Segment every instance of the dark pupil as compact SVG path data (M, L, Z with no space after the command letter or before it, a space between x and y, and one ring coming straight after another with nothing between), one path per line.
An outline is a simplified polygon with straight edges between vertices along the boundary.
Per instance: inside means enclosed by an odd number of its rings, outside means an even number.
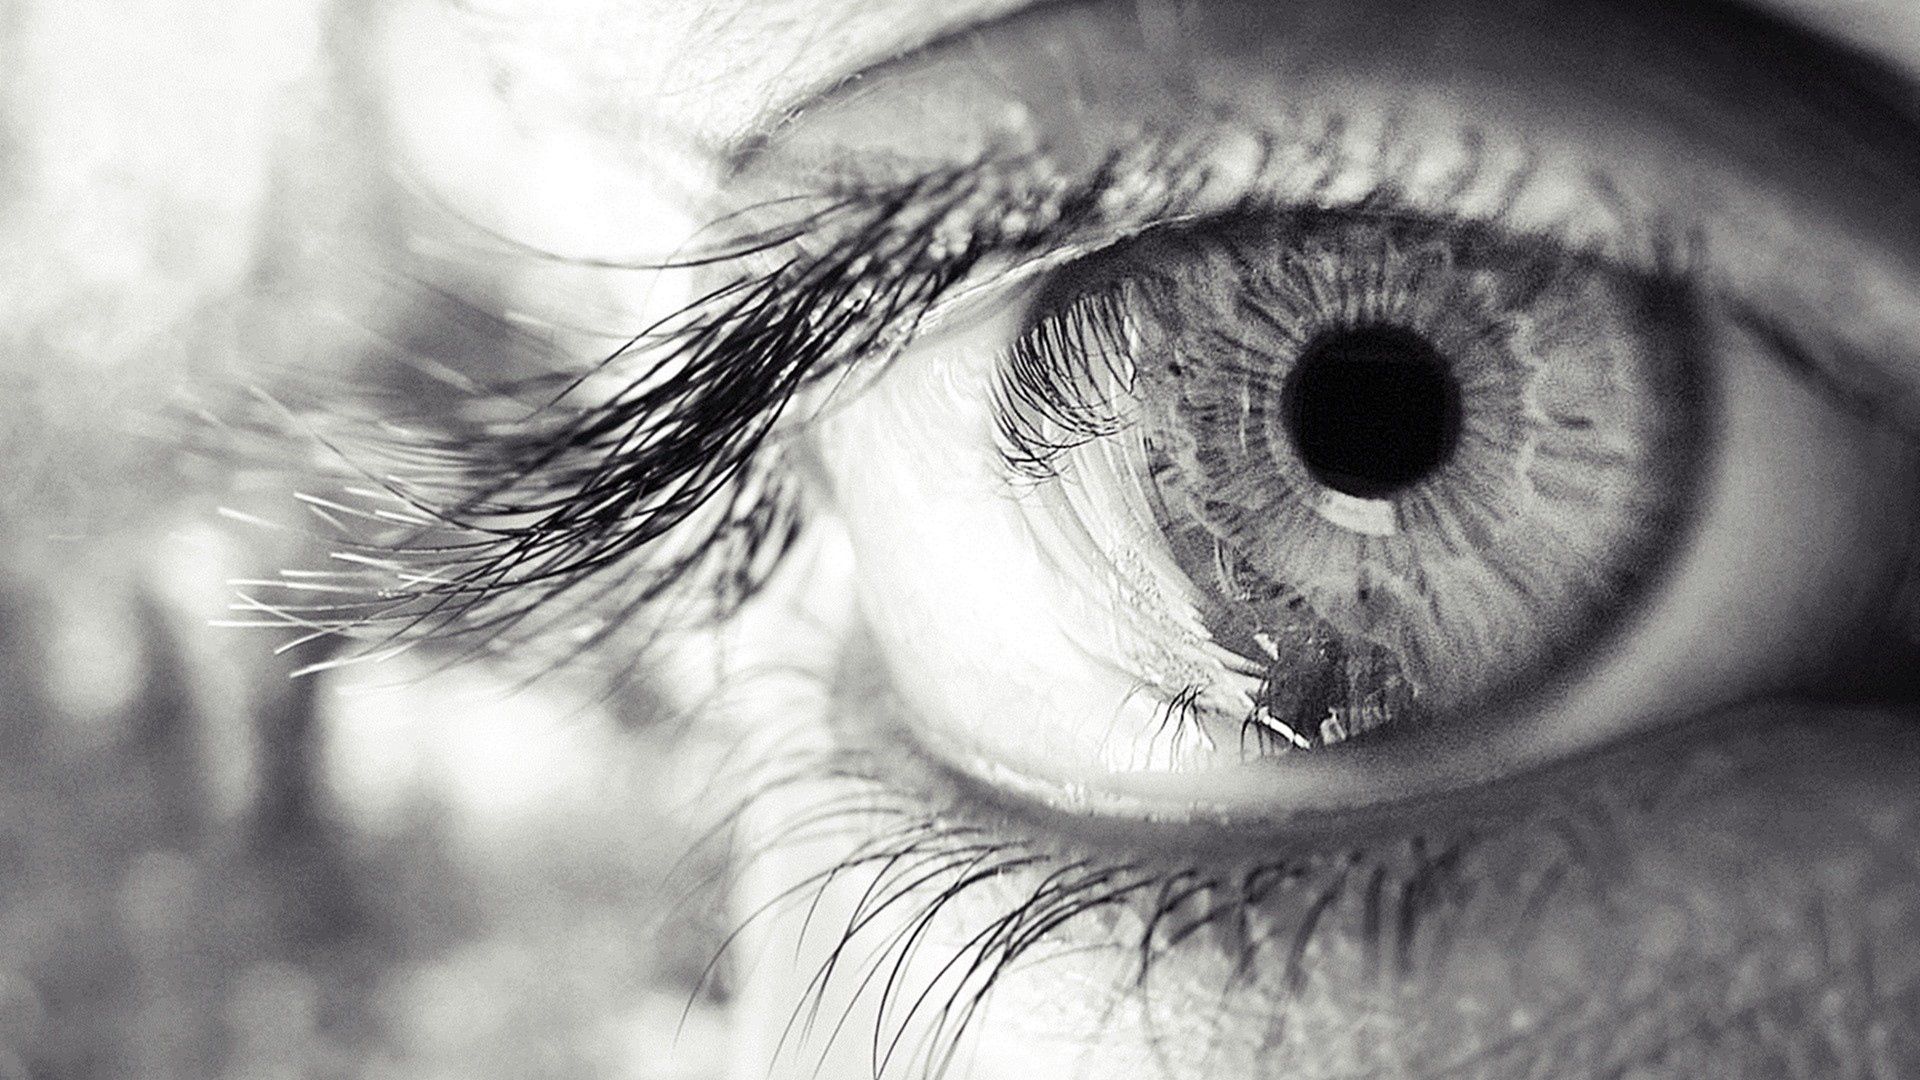
M1282 393L1283 416L1296 448L1312 477L1329 487L1357 497L1378 498L1430 476L1452 453L1460 425L1460 394L1446 358L1421 336L1393 326L1356 327L1323 337L1309 345L1290 374Z

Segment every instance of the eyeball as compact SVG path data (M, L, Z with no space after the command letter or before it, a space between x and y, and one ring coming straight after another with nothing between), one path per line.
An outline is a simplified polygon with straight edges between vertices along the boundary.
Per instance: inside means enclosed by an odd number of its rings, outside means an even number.
M1903 501L1875 501L1887 467L1845 465L1894 450L1791 381L1685 274L1624 265L1494 226L1365 208L1244 211L1150 230L1066 268L987 317L933 335L820 426L817 437L859 568L863 608L922 744L960 770L1076 807L1122 806L1154 815L1283 813L1312 804L1356 804L1471 781L1616 735L1684 698L1774 685L1808 651L1742 634L1704 635L1715 606L1743 588L1793 611L1799 589L1835 587L1828 565L1779 547L1780 532L1899 517ZM1849 478L1827 490L1800 491L1786 514L1757 505L1831 465ZM1702 640L1681 665L1645 651L1678 629ZM1388 766L1381 756L1425 738L1427 750ZM1744 559L1758 577L1744 584L1726 573Z

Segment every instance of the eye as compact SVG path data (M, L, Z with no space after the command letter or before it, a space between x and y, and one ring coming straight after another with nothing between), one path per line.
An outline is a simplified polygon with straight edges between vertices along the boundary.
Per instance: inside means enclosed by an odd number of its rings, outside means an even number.
M1897 574L1912 501L1902 482L1909 444L1849 408L1833 379L1801 373L1766 312L1703 252L1682 254L1672 207L1604 218L1536 209L1602 199L1604 181L1556 185L1539 161L1507 177L1506 210L1480 216L1397 187L1465 140L1434 119L1386 126L1398 165L1373 165L1370 187L1300 198L1284 164L1215 209L1144 227L1035 277L991 280L817 428L833 503L854 548L863 610L908 715L909 737L961 774L1057 807L1127 817L1256 821L1379 803L1490 781L1753 696L1864 686L1881 658L1839 643L1849 628L1882 618L1867 584ZM1180 167L1215 179L1236 161L1209 147ZM1456 190L1489 168L1452 159ZM1385 114L1421 114L1418 92Z
M399 454L403 476L321 508L355 531L336 574L290 573L282 617L314 632L439 640L514 658L557 639L685 710L704 802L734 805L740 1060L778 1075L1786 1075L1879 1053L1909 1011L1912 926L1912 718L1834 706L1857 696L1910 707L1916 492L1916 134L1909 83L1743 8L1621 0L1301 3L1042 4L835 82L727 148L711 246L647 269L692 301L532 414L486 399Z
M1789 632L1795 612L1760 609L1746 628L1723 625L1724 604L1757 594L1845 588L1820 576L1885 557L1868 539L1907 513L1874 484L1892 448L1848 426L1681 278L1642 273L1483 228L1357 210L1240 216L1142 236L1076 265L1022 299L906 359L823 429L838 504L856 546L866 609L924 740L965 770L1019 781L1052 800L1145 801L1263 816L1320 802L1384 799L1359 765L1294 776L1298 756L1355 740L1536 724L1540 741L1590 745L1710 689L1730 699L1779 685L1762 674L1800 658ZM1869 523L1832 549L1791 543L1838 520ZM1146 798L1136 781L1160 772L1189 775Z

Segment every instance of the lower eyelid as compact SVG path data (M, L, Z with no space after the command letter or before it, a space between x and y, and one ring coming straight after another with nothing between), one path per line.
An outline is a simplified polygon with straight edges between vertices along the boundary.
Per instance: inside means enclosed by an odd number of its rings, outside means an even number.
M900 753L870 683L837 694L842 748L877 739L858 760L883 763L884 816L866 818L857 840L872 857L878 821L895 820L922 868L937 866L943 841L996 847L917 883L919 897L892 905L941 922L924 943L941 958L979 948L978 931L998 922L987 948L1022 958L994 995L1016 1004L989 1017L1001 1053L1009 1043L1043 1062L1064 1029L1080 1035L1062 1054L1107 1053L1135 1031L1119 1008L1167 1021L1215 1016L1214 1073L1251 1048L1295 1055L1302 1075L1349 1075L1319 1070L1346 1053L1348 1072L1372 1076L1385 1055L1419 1053L1419 1062L1488 1063L1488 1075L1522 1074L1534 1055L1587 1050L1619 1062L1750 1021L1754 1008L1775 1008L1831 991L1846 966L1807 969L1806 946L1821 903L1840 904L1847 944L1915 922L1912 906L1859 907L1893 876L1920 822L1902 778L1920 757L1920 729L1897 715L1762 708L1695 726L1661 744L1596 756L1498 792L1319 836L1214 837L1204 856L1112 838L1086 839L1057 823L995 806ZM803 957L844 946L839 929L893 896L860 868L842 866L855 907L815 910L819 933ZM1886 1017L1901 988L1859 1002L1864 1018ZM912 1002L926 971L902 968L899 1001ZM954 889L956 876L999 859L1007 869ZM1721 997L1735 969L1744 981L1732 1000ZM1820 885L1809 864L1840 874ZM948 990L935 987L929 1009L944 1005ZM890 971L884 951L864 961Z

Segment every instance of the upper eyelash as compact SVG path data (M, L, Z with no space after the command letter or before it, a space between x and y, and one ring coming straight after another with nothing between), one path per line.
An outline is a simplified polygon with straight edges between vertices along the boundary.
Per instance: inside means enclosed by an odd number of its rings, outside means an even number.
M1132 375L1124 361L1127 352L1118 342L1127 332L1128 308L1108 290L1079 297L1065 310L1018 336L1008 349L994 386L993 413L1000 456L1011 474L1039 481L1056 476L1059 459L1080 445L1122 430L1129 420L1111 399L1089 400L1085 390L1097 383L1096 363L1123 392L1132 389Z
M857 350L862 329L869 339L941 284L941 267L929 266L891 292L851 295L862 279L846 272L863 253L851 246L872 241L943 178L931 178L901 190L838 200L827 208L675 264L678 268L739 263L777 251L797 238L839 226L847 239L820 256L734 277L611 354L598 369L645 350L658 358L649 370L666 376L650 384L645 374L608 401L576 407L565 393L527 421L415 435L416 450L440 461L439 467L364 485L354 493L401 513L400 531L343 527L348 553L378 560L373 581L354 569L327 577L326 588L361 585L364 595L319 605L259 604L270 614L328 634L489 639L506 633L601 569L653 544L725 493L713 522L634 594L629 606L646 604L738 537L733 566L753 566L756 554L790 543L792 529L765 527L791 494L743 475L782 406L832 353ZM762 574L733 582L740 600L754 591ZM306 576L273 583L284 590L311 591ZM343 453L350 458L365 443L348 436ZM919 253L899 252L909 266Z
M991 256L1018 262L1070 237L1131 220L1156 220L1181 212L1206 174L1186 156L1156 144L1119 153L1076 179L1060 179L1032 155L1012 155L935 169L894 184L829 183L819 195L758 204L721 222L773 217L776 221L655 269L723 274L724 281L606 357L589 376L633 364L641 370L605 401L583 402L579 377L528 418L447 422L399 437L405 473L376 472L361 460L395 436L385 423L322 437L360 476L337 498L308 497L348 570L288 570L275 580L249 582L239 604L270 622L305 629L302 639L345 636L374 644L324 667L421 640L462 641L478 652L538 639L569 619L591 628L571 646L598 641L691 580L709 588L701 616L721 620L759 590L799 531L800 487L780 465L776 424L795 395L845 363L879 363L903 346L935 303ZM526 387L484 390L495 399L521 399Z

